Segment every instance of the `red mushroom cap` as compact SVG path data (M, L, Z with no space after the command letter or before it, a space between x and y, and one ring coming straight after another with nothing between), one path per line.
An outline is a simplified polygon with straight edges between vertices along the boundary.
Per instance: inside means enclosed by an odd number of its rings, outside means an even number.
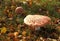
M27 15L24 19L24 23L29 26L39 27L44 26L49 23L51 19L47 16L39 15Z
M25 12L23 11L25 10L21 7L17 7L15 10L15 11L17 14Z

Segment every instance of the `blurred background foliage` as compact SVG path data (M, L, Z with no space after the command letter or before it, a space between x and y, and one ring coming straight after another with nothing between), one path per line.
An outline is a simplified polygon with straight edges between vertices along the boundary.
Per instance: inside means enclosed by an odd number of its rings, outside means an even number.
M18 24L24 25L23 19L25 18L26 15L28 15L28 14L40 14L40 15L45 15L51 17L51 24L50 25L45 26L47 28L46 31L48 32L49 31L49 32L52 32L52 29L54 32L56 30L58 31L56 33L59 33L58 37L60 35L60 0L0 0L0 30L1 30L1 32L5 33L6 31L9 31L9 28L8 28L10 25L13 25L14 29L16 29L17 30L16 28ZM22 7L24 9L24 13L20 14L15 13L15 9L16 9L16 7L19 7L19 6ZM54 28L55 30L53 30ZM11 19L11 18L13 18ZM5 30L5 32L4 31ZM3 28L4 27L4 28ZM6 28L7 28L7 29Z

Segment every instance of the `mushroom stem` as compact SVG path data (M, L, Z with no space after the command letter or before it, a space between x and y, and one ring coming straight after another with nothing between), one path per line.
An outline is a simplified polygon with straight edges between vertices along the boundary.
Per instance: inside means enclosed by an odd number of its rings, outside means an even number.
M38 26L29 26L29 29L33 31L41 30L40 29L40 27Z
M40 27L36 27L35 30L40 30Z

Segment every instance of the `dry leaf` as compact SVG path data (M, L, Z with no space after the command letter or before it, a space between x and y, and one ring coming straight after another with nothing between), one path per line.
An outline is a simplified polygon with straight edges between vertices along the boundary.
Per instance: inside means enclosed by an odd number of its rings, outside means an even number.
M25 31L23 31L22 34L23 35L25 36L27 32Z
M2 27L1 32L2 33L6 33L7 29L6 27Z
M19 41L19 39L17 38L13 38L13 41Z

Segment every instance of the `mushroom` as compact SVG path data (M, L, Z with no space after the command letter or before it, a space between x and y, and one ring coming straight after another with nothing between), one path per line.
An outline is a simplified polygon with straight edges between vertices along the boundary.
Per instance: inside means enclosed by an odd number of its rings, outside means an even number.
M24 9L21 7L17 7L15 10L16 13L19 14L24 12Z
M32 30L37 30L41 28L39 27L43 27L48 24L49 24L51 20L50 17L41 15L28 15L24 18L24 22L27 26L28 25L31 30L34 29Z

